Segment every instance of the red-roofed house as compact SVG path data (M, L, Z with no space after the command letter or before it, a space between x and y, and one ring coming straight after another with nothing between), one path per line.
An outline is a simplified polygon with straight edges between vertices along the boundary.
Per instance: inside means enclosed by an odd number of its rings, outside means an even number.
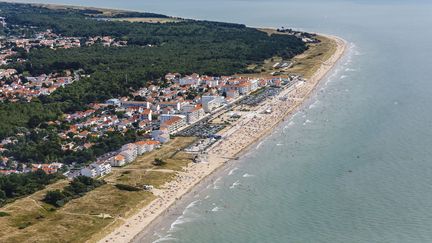
M166 128L170 134L177 130L185 126L186 126L186 118L184 117L179 116L175 116L162 123L160 127L162 128Z

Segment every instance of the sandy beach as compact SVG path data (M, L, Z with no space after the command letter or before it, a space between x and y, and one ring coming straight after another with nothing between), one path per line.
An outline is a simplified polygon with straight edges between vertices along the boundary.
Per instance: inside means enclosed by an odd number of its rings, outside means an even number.
M169 213L170 207L179 202L183 196L192 190L200 182L232 159L237 157L252 145L272 132L277 125L298 110L298 109L310 96L319 82L335 65L343 55L346 49L346 42L338 37L319 34L335 41L337 45L336 50L330 58L321 64L320 68L316 71L312 77L304 82L299 82L292 86L283 90L276 97L266 100L255 110L242 117L230 127L223 130L221 134L223 138L213 145L207 150L209 160L205 163L192 163L185 168L183 172L179 172L175 179L165 185L160 189L151 190L157 198L130 218L122 219L125 222L98 242L130 242L136 240L137 235L143 236L142 232L158 217L163 217Z

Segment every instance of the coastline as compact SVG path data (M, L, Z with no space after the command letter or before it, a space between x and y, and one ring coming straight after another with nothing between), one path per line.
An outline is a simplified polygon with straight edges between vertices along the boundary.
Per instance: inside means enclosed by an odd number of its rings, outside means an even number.
M234 125L223 131L224 139L218 142L208 149L208 163L190 164L184 171L179 173L175 180L169 182L161 189L156 189L152 191L157 198L152 202L127 219L123 219L124 223L113 231L106 235L98 242L139 242L140 238L152 233L156 223L161 223L172 208L181 203L183 198L189 196L195 188L201 186L208 180L210 176L222 170L229 161L245 153L255 144L260 140L266 137L282 122L297 111L310 97L321 80L329 73L342 57L346 50L346 41L338 37L329 35L319 34L336 42L337 47L331 57L321 64L318 69L307 82L294 85L296 87L284 89L277 97L266 100L261 104L253 117L249 116L242 118ZM261 114L269 108L273 111L269 114ZM285 100L281 100L282 97L288 98Z

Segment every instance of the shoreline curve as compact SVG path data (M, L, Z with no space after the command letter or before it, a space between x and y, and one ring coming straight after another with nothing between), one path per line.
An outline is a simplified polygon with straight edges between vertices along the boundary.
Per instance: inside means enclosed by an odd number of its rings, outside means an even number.
M176 179L168 183L164 186L165 190L154 189L154 194L158 197L154 201L142 208L135 214L124 220L123 224L104 236L99 242L101 243L116 242L144 242L140 239L150 236L158 225L165 225L163 221L167 219L172 208L182 204L186 197L193 196L193 192L199 187L204 185L204 183L209 181L210 177L220 172L232 159L243 155L250 150L253 145L271 134L278 125L298 111L298 110L313 94L321 80L333 69L346 52L347 48L347 42L343 39L336 36L317 33L316 34L333 40L337 44L336 49L330 58L323 62L316 72L302 86L292 90L288 89L284 89L276 98L265 100L261 106L265 109L270 106L274 109L270 117L251 118L240 121L241 125L234 125L225 132L227 137L218 142L208 149L208 163L191 164L186 167L184 172L180 172ZM277 98L284 97L289 97L287 104ZM289 109L283 109L283 105L289 105ZM253 129L247 127L253 125L257 126Z

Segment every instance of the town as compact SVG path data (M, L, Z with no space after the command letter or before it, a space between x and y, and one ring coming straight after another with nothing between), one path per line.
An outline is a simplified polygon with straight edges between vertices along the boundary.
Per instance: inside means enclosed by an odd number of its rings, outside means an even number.
M197 74L183 75L176 73L167 73L163 79L147 81L146 86L131 91L129 95L121 97L112 97L104 102L88 104L85 110L65 114L59 119L50 121L45 125L55 127L54 139L59 141L62 150L66 153L79 153L95 147L99 141L114 133L125 137L132 132L136 136L120 146L111 146L117 149L104 148L100 156L82 161L69 160L65 165L55 160L43 161L32 158L16 158L11 151L18 142L19 138L26 136L30 133L19 133L12 137L5 138L0 144L0 174L25 173L41 169L48 174L60 172L71 179L77 176L99 177L110 173L113 167L120 167L132 162L139 156L158 148L175 136L192 136L202 139L189 148L189 152L197 154L196 161L200 161L199 154L221 137L216 134L240 116L241 112L234 112L234 107L256 106L269 97L275 96L285 87L304 81L299 75L292 75L287 78L281 78L274 73L269 77L222 76L218 77ZM59 89L90 76L81 69L67 69L58 73L42 74L35 76L9 67L10 62L26 64L26 55L33 48L67 49L95 45L100 45L107 48L120 48L127 45L127 41L121 41L109 36L81 37L67 37L58 35L49 29L42 32L37 32L32 36L9 35L0 41L0 63L4 69L0 69L0 102L29 102L36 97L49 95ZM288 62L275 63L272 68L284 70L293 65ZM0 18L3 27L7 27L6 18ZM226 116L229 110L230 114L227 119L221 118ZM312 42L310 38L304 42ZM36 126L35 133L39 132Z
M176 135L195 136L205 139L211 138L217 139L216 133L225 127L224 122L212 130L208 120L228 111L234 103L256 105L269 96L276 96L278 90L285 86L301 80L298 76L289 79L275 78L247 78L226 76L220 77L201 76L197 74L182 77L179 73L170 73L165 76L164 87L152 84L130 94L135 98L124 97L112 98L103 103L89 104L89 109L70 114L65 114L62 120L51 121L55 124L68 124L67 128L58 132L64 150L82 150L93 146L92 138L104 136L105 132L116 131L122 133L132 130L139 131L143 140L123 145L120 150L105 154L89 165L79 170L66 170L65 175L73 176L82 175L93 177L103 176L110 172L112 166L122 166L132 162L139 156L156 148L169 141L171 136ZM49 173L54 173L63 166L57 162L50 164L33 164L32 168L25 169L20 172L32 171L36 168L40 168ZM14 141L10 139L6 139L1 142L1 147L5 147ZM19 170L2 170L1 173L19 173ZM2 157L4 167L6 162L14 158Z

